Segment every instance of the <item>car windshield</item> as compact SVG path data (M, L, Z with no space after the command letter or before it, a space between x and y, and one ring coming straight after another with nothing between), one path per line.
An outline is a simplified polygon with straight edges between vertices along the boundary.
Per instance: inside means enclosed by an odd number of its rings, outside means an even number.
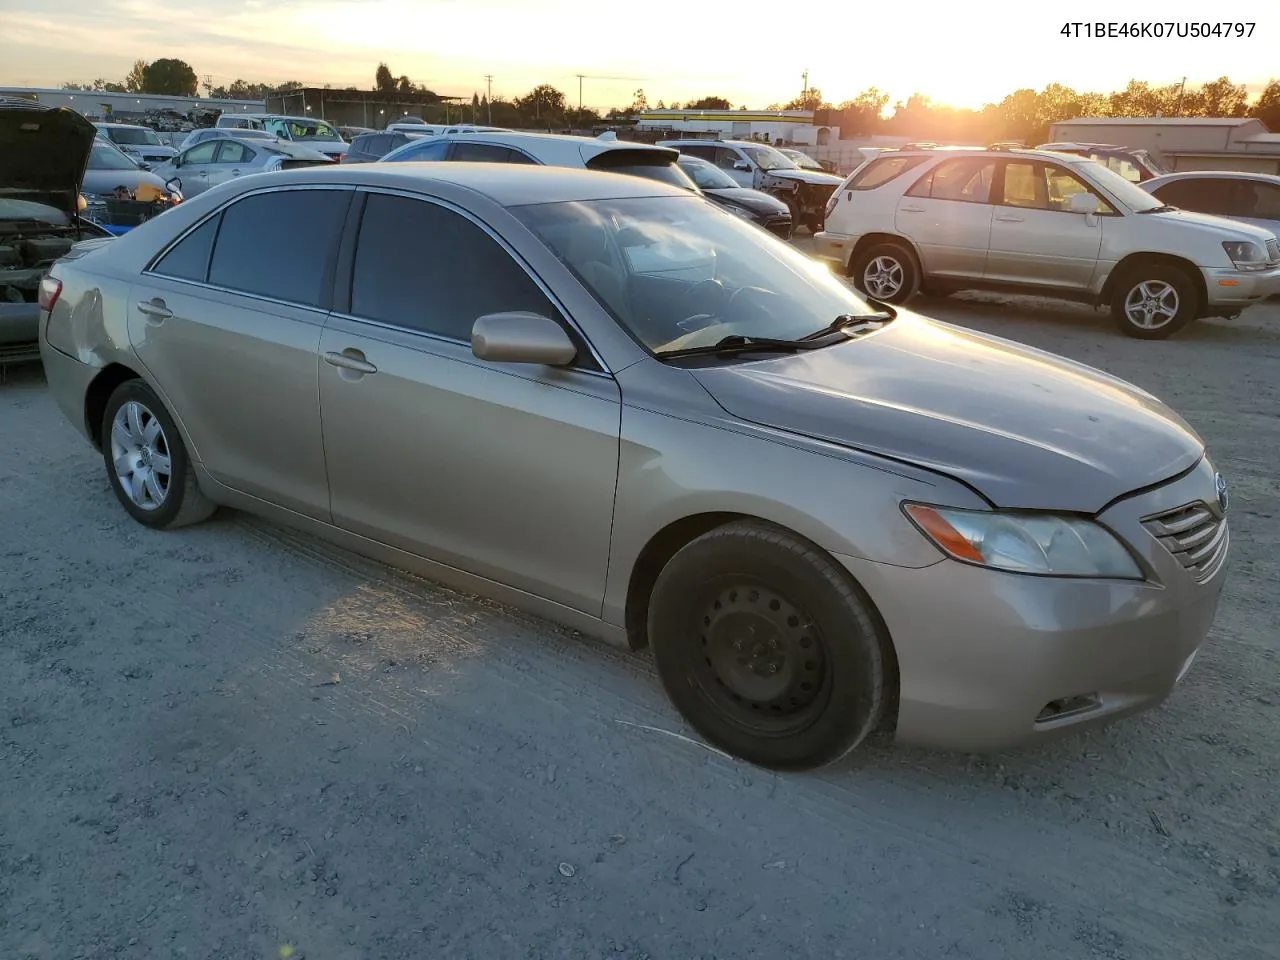
M88 166L90 169L105 170L138 170L136 163L116 149L101 142L94 142Z
M153 130L142 128L124 127L126 128L108 128L107 133L111 140L118 144L131 145L140 145L163 146L162 142Z
M681 160L679 166L694 182L700 188L706 190L737 188L739 184L718 167L708 162L697 160Z
M761 170L766 172L778 169L798 169L796 164L790 159L779 151L769 146L752 145L742 147L743 151L752 159Z
M326 142L341 141L341 137L335 128L322 121L296 120L276 121L271 122L271 127L285 129L289 138L298 141L322 141Z
M1140 212L1156 209L1166 205L1146 191L1098 161L1090 161L1085 171L1094 184L1101 187L1134 212Z
M794 150L781 151L801 169L822 170L821 165L815 160L802 152Z
M828 328L837 317L870 315L876 311L820 263L744 221L692 197L653 197L615 200L558 202L511 208L639 342L655 353L715 344L727 337L801 339Z

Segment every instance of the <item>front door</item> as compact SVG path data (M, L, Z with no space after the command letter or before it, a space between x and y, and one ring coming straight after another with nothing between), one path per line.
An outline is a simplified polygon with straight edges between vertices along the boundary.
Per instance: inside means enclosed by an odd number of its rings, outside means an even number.
M213 164L219 141L213 140L201 143L180 154L181 162L177 169L177 175L181 185L181 192L187 196L195 196L209 188L209 170Z
M898 232L912 241L919 251L926 276L977 279L983 277L990 238L993 209L990 196L997 162L991 158L958 157L942 161L914 183L899 201L895 218Z
M327 313L336 247L352 192L344 189L297 189L249 194L189 233L159 259L131 292L128 314L130 340L176 418L184 424L193 444L192 453L214 478L232 488L317 518L328 520L329 504L317 393L317 349Z
M617 382L592 362L584 343L577 368L491 363L477 359L470 349L471 326L481 314L521 309L559 318L559 312L527 272L487 231L454 209L423 199L369 192L354 258L349 310L330 319L321 341L320 396L334 523L356 533L595 615L600 613L608 561L618 458L621 404Z
M1088 289L1097 269L1103 234L1103 218L1116 214L1103 198L1062 165L1022 159L1002 162L1003 172L996 186L997 196L986 263L986 277L990 280L1015 283L1026 286L1075 290ZM1069 211L1070 196L1080 192L1092 193L1098 199L1098 216L1087 216Z

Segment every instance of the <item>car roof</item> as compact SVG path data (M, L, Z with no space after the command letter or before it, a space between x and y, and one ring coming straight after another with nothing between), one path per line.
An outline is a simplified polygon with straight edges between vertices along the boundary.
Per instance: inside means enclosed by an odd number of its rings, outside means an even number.
M483 162L406 162L310 167L273 173L271 178L278 183L293 181L312 184L361 185L410 190L432 182L446 183L474 191L503 206L517 206L545 203L652 197L690 197L689 190L644 177L571 167Z
M619 150L629 150L651 152L676 159L678 155L669 148L644 143L579 136L517 131L472 131L429 138L451 142L494 143L520 149L544 163L577 166L603 153ZM408 149L407 145L396 149Z

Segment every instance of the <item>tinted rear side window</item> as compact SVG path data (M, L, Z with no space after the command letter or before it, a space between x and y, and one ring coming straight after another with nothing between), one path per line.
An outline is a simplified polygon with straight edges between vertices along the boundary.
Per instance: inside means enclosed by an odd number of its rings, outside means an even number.
M504 146L493 144L465 142L460 142L455 144L450 160L457 162L486 162L503 163L510 162L512 150Z
M405 161L442 161L446 159L451 142L447 140L431 140L404 147L405 152L395 158L396 160Z
M208 270L210 254L217 231L219 216L214 216L189 234L181 241L167 252L152 268L152 272L165 276L201 282L205 282Z
M679 167L674 158L656 152L619 149L603 152L590 159L586 165L589 169L643 177L688 190L692 189L690 178Z
M868 190L876 188L894 179L923 162L927 158L919 156L900 157L884 157L874 159L852 178L845 189L858 190Z
M209 283L239 291L309 306L327 306L328 297L325 281L336 248L350 198L349 191L312 189L280 191L251 196L228 207L223 214L209 274Z
M363 216L352 278L352 315L461 341L469 341L475 320L484 314L506 311L531 311L554 318L559 314L539 288L510 254L478 226L457 213L432 203L401 197L370 194Z

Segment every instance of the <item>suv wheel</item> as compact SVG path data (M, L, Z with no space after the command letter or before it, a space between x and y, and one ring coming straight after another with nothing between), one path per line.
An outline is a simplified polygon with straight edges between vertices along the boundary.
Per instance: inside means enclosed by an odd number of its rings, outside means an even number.
M851 275L855 285L860 291L880 301L895 304L903 303L916 292L920 278L914 255L904 246L898 243L886 242L873 245L855 257L852 264Z
M1123 332L1132 337L1143 339L1164 339L1186 326L1196 316L1197 292L1191 278L1183 271L1174 267L1154 264L1149 266L1128 269L1115 285L1111 302L1112 317Z

